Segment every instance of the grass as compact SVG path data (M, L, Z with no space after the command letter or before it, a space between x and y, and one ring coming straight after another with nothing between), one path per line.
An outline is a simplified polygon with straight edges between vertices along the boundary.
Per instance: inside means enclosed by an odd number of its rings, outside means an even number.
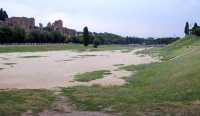
M104 77L104 75L110 74L110 71L106 70L99 70L101 71L96 71L83 73L81 74L75 75L75 77L74 77L76 81L83 82L88 82L93 80L100 79Z
M1 90L0 93L0 116L20 116L22 112L23 113L29 110L30 110L35 114L44 110L45 109L47 109L54 100L55 98L51 91L45 90L8 90L10 91L5 90Z
M100 48L93 48L93 46L84 47L82 44L47 44L43 45L0 45L0 53L4 53L17 52L30 52L45 51L49 51L66 50L71 50L84 51L86 50L95 51L112 50L125 49L128 47L121 45L103 45L98 47Z
M116 65L112 65L118 67L125 65L123 64L114 64Z
M161 49L160 54L163 58L163 60L169 60L174 58L177 57L184 55L188 55L186 54L197 49L199 49L200 44L200 40L199 37L193 36L188 36L184 39L181 39L174 43L163 49Z
M123 69L136 72L133 76L129 77L129 84L119 87L100 87L96 86L92 87L85 87L81 86L79 87L65 88L64 91L65 95L71 98L72 101L76 104L79 109L83 110L100 111L104 111L121 112L125 116L140 116L145 115L152 116L159 115L163 116L168 115L184 115L186 116L191 115L196 116L200 114L200 83L200 59L200 37L187 37L159 50L160 54L163 58L163 62L136 66L134 65L123 67Z
M2 63L5 65L10 65L8 66L16 65L16 63Z
M22 56L20 57L18 58L36 58L47 57L45 56Z

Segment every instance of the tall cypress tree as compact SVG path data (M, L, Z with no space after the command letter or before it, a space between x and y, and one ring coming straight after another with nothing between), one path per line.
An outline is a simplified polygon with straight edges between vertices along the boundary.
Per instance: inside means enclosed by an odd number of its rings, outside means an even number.
M190 34L189 30L190 31L189 27L189 23L187 21L185 27L184 33L185 31L185 35L189 35Z
M0 12L0 20L3 20L3 9L1 7Z
M83 40L84 46L88 46L89 45L89 41L90 37L89 34L88 27L84 27L83 32Z

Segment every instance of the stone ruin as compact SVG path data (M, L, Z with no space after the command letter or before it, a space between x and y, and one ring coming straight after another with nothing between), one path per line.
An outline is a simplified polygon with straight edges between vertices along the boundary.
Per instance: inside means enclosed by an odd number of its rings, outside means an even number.
M12 18L8 18L4 21L1 21L0 24L2 26L14 27L18 27L23 29L27 32L29 32L35 28L35 19L33 18L19 17L10 17Z
M63 35L64 33L64 36L68 37L68 38L76 36L76 30L70 29L63 26L63 21L61 20L57 20L51 25L51 23L47 23L49 24L46 26L52 26L51 27L54 31L58 31L62 33Z
M22 28L23 29L27 32L29 32L35 29L40 28L42 27L36 27L35 24L35 20L34 18L18 17L10 17L12 18L8 18L4 21L0 21L0 26L16 27ZM56 20L53 24L49 23L47 24L47 28L48 27L54 30L54 31L58 31L62 33L65 36L69 38L72 37L76 36L76 30L70 29L63 26L63 21L61 20Z

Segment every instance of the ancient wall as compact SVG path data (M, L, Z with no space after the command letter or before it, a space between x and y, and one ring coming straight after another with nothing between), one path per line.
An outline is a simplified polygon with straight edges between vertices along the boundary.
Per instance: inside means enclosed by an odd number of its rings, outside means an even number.
M6 24L11 27L18 27L23 29L28 32L34 29L35 25L35 19L33 18L19 17L13 17L9 18L5 20L5 24Z
M63 29L63 21L61 20L57 20L52 24L54 25L52 25L55 31L57 30L58 31Z
M29 32L33 30L34 29L36 29L35 24L35 20L34 18L18 17L10 17L12 18L8 18L4 21L0 21L0 26L16 27L22 28L23 29L27 32ZM47 27L53 29L54 31L58 31L62 33L63 35L67 37L71 37L76 36L76 31L72 29L69 29L65 27L63 27L63 21L61 20L56 20L55 22L51 24L52 23L48 23Z
M76 36L76 31L72 29L69 29L65 27L63 27L63 21L61 20L56 20L52 25L53 30L61 32L63 35L69 38L70 37Z
M10 17L12 18L8 18L4 21L0 21L0 26L16 27L22 28L23 29L27 32L28 32L34 29L35 25L35 19L33 18L19 17Z

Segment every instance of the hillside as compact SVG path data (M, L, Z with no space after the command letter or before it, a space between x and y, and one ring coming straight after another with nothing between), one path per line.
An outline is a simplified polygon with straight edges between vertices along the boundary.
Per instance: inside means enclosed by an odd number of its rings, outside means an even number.
M200 71L200 38L193 36L188 36L170 45L165 48L159 50L159 53L162 58L163 62L137 66L133 65L124 67L123 68L130 71L137 72L128 79L129 84L121 87L110 87L104 88L96 86L94 87L80 87L68 88L64 90L66 96L69 96L73 102L77 105L79 109L84 110L95 110L115 112L121 112L125 116L131 116L136 115L140 116L145 115L151 116L158 115L186 115L184 116L193 115L199 115L200 111Z

